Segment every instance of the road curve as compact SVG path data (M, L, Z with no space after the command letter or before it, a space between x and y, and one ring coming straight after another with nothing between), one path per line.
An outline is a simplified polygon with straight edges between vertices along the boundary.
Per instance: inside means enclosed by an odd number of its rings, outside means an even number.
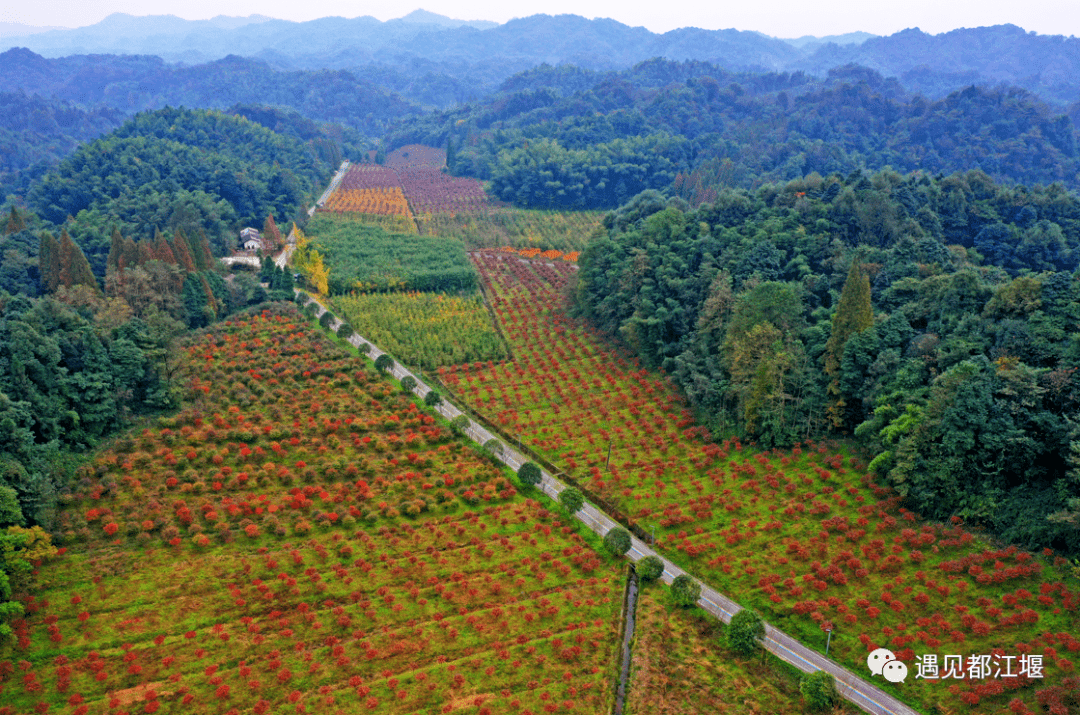
M803 672L827 671L835 677L838 695L872 715L919 715L919 713L865 679L802 644L793 637L766 623L766 632L763 644L766 650ZM497 439L503 449L495 456L516 471L527 458L514 450L507 440L470 421L470 427L463 432L480 446ZM701 581L700 607L727 623L741 608L738 604ZM633 535L628 555L635 561L650 555L658 556L665 564L661 579L668 584L686 572L674 564ZM587 501L575 517L601 536L619 524ZM410 375L418 382L413 392L422 398L432 389L418 376L395 361L391 374L398 380ZM554 500L566 485L542 469L540 489ZM464 413L455 406L443 400L435 409L450 421ZM385 352L355 333L348 342L358 347L365 342L371 346L368 356L373 361ZM318 317L327 309L315 299L309 299L318 306ZM330 327L335 330L342 321L336 317Z

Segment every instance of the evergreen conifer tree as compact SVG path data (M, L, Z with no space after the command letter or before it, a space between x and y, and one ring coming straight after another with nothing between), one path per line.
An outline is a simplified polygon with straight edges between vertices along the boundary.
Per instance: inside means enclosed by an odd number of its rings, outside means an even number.
M185 317L188 327L193 328L205 327L214 319L214 311L209 301L212 293L202 277L195 273L189 273L183 282L182 297Z
M44 290L51 293L59 286L59 249L58 244L54 236L46 231L41 234L39 248L39 272L41 285Z
M276 288L274 274L278 271L270 255L263 258L260 273L260 282L265 282L269 284L271 289Z
M85 255L81 249L71 238L66 229L61 231L61 236L57 245L56 252L58 269L57 278L58 285L69 287L77 285L84 285L100 292L100 288Z
M10 212L8 220L5 229L5 235L13 234L25 230L26 226L24 220L15 207L16 206L12 206Z
M171 242L172 251L176 259L177 264L188 271L196 271L197 269L190 247L186 238L180 230L176 229Z
M869 278L857 257L852 263L837 306L837 310L832 322L832 329L825 351L825 372L831 378L828 389L831 400L829 411L833 424L839 428L844 423L845 402L841 394L839 379L845 344L851 337L873 325L873 314Z
M200 228L198 240L189 242L194 252L201 256L203 263L202 269L213 269L215 265L215 260L214 255L205 231Z
M112 231L110 249L107 257L106 266L106 272L109 274L122 270L123 266L124 252L124 240L118 229L114 226Z

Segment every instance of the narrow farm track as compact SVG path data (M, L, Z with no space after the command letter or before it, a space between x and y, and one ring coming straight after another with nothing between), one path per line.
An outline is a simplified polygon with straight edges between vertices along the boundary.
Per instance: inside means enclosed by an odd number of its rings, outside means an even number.
M919 715L916 711L861 677L809 648L777 628L767 624L764 646L769 652L803 672L827 671L835 677L839 695L855 705L873 715ZM464 434L481 446L495 439L503 446L497 458L516 471L527 458L509 446L511 441L472 422ZM727 624L741 608L737 603L702 582L701 596L698 605ZM632 537L630 557L635 561L653 554L664 562L662 580L668 584L686 572L636 537ZM575 516L588 527L601 536L620 524L591 504L587 503ZM422 398L432 389L418 376L395 361L391 374L397 379L411 377L418 382L413 392ZM543 469L540 490L553 499L568 486ZM353 335L349 342L357 347L365 342L371 346L368 356L373 361L385 353L360 335ZM464 413L455 406L444 401L435 409L450 421ZM327 310L319 301L312 300L318 307L319 317ZM330 328L335 329L341 321L335 319Z
M308 216L313 216L316 210L325 203L330 196L339 186L349 167L349 160L344 160L332 179L327 188L316 202L308 211Z

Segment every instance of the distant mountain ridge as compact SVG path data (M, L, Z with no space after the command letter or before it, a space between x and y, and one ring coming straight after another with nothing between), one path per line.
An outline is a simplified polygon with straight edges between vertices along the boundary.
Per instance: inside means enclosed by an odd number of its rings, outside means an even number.
M0 38L5 38L22 37L54 30L62 30L67 28L56 26L34 26L13 22L0 22Z
M869 38L863 43L840 46L836 44L825 45L806 57L791 63L788 68L820 75L837 66L848 64L858 64L899 79L904 86L932 97L939 97L965 85L977 84L992 85L1005 84L1023 87L1049 101L1067 105L1080 101L1080 38L1043 35L1028 32L1014 25L999 25L993 27L967 28L936 35L925 33L917 28L907 29L889 36Z
M48 58L78 54L143 54L159 56L169 62L200 63L234 54L261 57L292 68L342 68L416 60L479 64L496 56L512 63L502 78L544 62L582 64L592 69L620 69L653 56L712 61L736 69L779 69L786 62L796 60L800 53L790 43L753 32L683 28L660 34L607 19L590 20L576 15L536 15L503 23L456 20L418 9L402 18L382 22L370 16L352 18L328 17L301 23L272 19L228 25L218 20L186 21L174 16L138 17L116 13L94 26L36 34L7 44L11 47L24 46Z
M867 40L879 36L866 32L859 31L837 35L831 35L820 37L809 35L805 35L798 38L782 38L786 42L796 47L801 48L816 47L827 44L832 43L839 45L844 45L861 44Z
M26 49L12 49L0 54L0 92L19 92L57 98L85 107L109 106L130 113L164 107L168 105L223 109L235 104L265 104L302 109L308 118L351 126L369 136L378 136L393 122L407 115L419 113L420 108L345 70L295 71L274 70L264 61L232 55L212 62L189 67L170 65L158 57L146 55L79 55L55 59L44 58Z
M510 76L543 64L572 64L591 71L621 70L653 57L708 62L730 71L804 71L823 78L834 67L857 63L898 79L907 88L937 99L971 84L1020 86L1061 107L1080 101L1080 39L1031 34L1013 25L962 29L933 36L913 28L883 38L860 32L834 36L781 39L750 31L681 28L660 34L605 18L588 19L575 15L533 15L501 24L453 19L419 9L404 17L384 22L372 17L327 17L301 23L257 16L188 21L172 16L137 17L115 13L96 25L72 30L54 30L0 41L0 47L26 47L45 57L96 54L152 55L173 63L200 64L233 55L260 58L279 70L312 69L344 69L382 76L392 90L429 107L473 100L493 91Z
M401 22L438 25L443 27L452 28L466 26L482 30L496 27L499 23L493 21L479 20L461 20L451 18L421 9L417 9L397 20Z

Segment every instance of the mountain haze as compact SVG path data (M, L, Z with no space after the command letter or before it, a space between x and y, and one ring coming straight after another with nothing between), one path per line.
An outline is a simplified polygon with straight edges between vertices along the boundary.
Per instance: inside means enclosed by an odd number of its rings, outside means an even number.
M936 98L965 85L978 84L990 85L1005 84L1016 85L1038 94L1046 100L1065 105L1080 101L1080 38L1031 34L1014 25L960 29L933 36L916 28L905 30L886 37L873 37L860 44L839 45L831 44L818 48L811 55L791 63L787 68L819 75L834 67L847 64L858 64L899 79L908 88Z
M419 9L404 17L384 22L372 17L327 17L301 23L258 16L189 21L172 16L137 17L116 13L96 25L70 30L52 30L6 40L8 47L25 47L49 59L84 54L154 55L170 63L200 64L233 55L260 58L276 69L346 69L384 76L387 86L407 98L429 106L446 106L480 97L496 89L508 77L541 64L572 64L587 70L621 70L651 58L705 61L730 71L803 71L823 78L834 67L856 63L900 80L905 87L935 99L970 85L1017 85L1040 95L1045 100L1064 107L1080 100L1080 39L1029 33L1014 25L961 29L932 36L915 27L883 38L860 32L834 36L779 39L751 31L681 28L660 34L604 18L590 19L574 15L535 15L502 23L453 19Z
M349 72L341 70L298 71L284 72L272 69L266 62L232 55L212 62L189 67L170 65L157 57L146 55L103 56L86 54L49 60L23 48L0 53L0 92L21 92L66 100L84 106L107 105L130 113L172 105L223 109L236 103L260 103L301 109L312 119L338 122L374 137L385 130L390 121L418 112L419 108Z

